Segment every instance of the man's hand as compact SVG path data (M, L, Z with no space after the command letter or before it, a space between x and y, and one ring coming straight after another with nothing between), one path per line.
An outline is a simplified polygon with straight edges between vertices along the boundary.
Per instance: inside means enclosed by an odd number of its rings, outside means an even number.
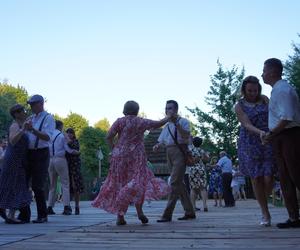
M272 138L272 136L271 132L263 132L265 133L261 133L260 136L261 141L263 145L267 145L266 144L270 143L270 142Z

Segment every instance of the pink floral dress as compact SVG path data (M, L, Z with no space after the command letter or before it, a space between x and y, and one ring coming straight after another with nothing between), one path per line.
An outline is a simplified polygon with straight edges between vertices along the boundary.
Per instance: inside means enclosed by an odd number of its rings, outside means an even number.
M156 200L166 195L170 192L170 188L164 180L155 177L151 171L147 167L147 162L144 144L144 131L159 127L159 122L146 119L131 115L127 115L127 116L120 118L114 123L109 131L109 135L118 135L118 140L112 151L110 162L110 167L108 175L96 199L92 202L92 206L103 209L111 213L122 215L124 215L126 212L130 203L141 204L146 200Z

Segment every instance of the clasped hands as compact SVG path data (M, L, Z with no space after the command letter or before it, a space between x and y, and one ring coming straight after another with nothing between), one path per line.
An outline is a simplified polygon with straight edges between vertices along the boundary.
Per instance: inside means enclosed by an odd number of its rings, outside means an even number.
M269 143L270 143L270 142L272 138L272 134L269 132L261 131L260 134L260 139L263 145L265 145Z

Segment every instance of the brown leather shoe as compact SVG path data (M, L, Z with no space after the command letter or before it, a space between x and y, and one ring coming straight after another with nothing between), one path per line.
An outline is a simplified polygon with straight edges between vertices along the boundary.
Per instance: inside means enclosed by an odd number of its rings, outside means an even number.
M196 215L194 214L192 215L185 215L182 217L178 218L178 220L187 220L196 219Z

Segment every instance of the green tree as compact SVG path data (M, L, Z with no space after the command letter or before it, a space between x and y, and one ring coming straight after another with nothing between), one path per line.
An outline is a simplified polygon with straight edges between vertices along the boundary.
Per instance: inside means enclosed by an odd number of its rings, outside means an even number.
M244 68L239 72L237 67L233 66L231 70L224 69L221 63L217 62L218 67L217 72L210 77L211 83L210 89L205 98L206 103L212 109L207 113L197 107L193 109L187 108L197 119L198 123L195 125L200 132L200 134L204 139L204 148L215 153L219 150L224 150L232 156L236 155L236 142L239 128L239 124L234 111L234 105L237 100L237 92L239 91L241 83L244 77Z
M292 45L294 52L294 54L289 56L289 59L286 61L284 66L286 78L296 87L298 95L300 96L300 44L293 43ZM300 37L300 33L298 36Z
M9 110L14 104L19 103L25 106L26 108L26 103L28 98L28 94L24 87L19 86L15 87L7 83L0 83L0 133L0 137L6 136L8 131L9 126L12 122L12 118L9 113Z
M107 118L103 118L105 119L102 119L95 123L94 127L97 128L98 128L103 131L108 131L110 127L110 124Z
M106 176L108 171L108 160L109 148L107 144L105 139L107 133L97 128L89 127L85 127L81 132L79 138L80 146L81 150L82 168L85 176L93 177L98 176L98 164L99 162L97 156L97 152L101 146L101 149L104 157L102 163L101 175Z
M12 105L16 103L14 96L6 93L7 94L1 94L0 97L0 138L1 138L7 135L8 131L8 129L12 121L12 118L9 112L9 110Z
M81 115L80 115L76 113L70 112L66 118L64 120L63 118L64 127L67 128L73 128L75 131L77 137L79 136L81 132L84 128L88 127L88 120Z
M64 121L64 118L57 114L54 114L53 116L55 120L57 120ZM64 124L64 126L65 126L65 125Z
M0 83L0 95L9 94L11 94L14 98L16 103L17 103L21 104L25 106L27 103L28 98L28 94L25 88L19 85L16 87L11 85L7 83Z

